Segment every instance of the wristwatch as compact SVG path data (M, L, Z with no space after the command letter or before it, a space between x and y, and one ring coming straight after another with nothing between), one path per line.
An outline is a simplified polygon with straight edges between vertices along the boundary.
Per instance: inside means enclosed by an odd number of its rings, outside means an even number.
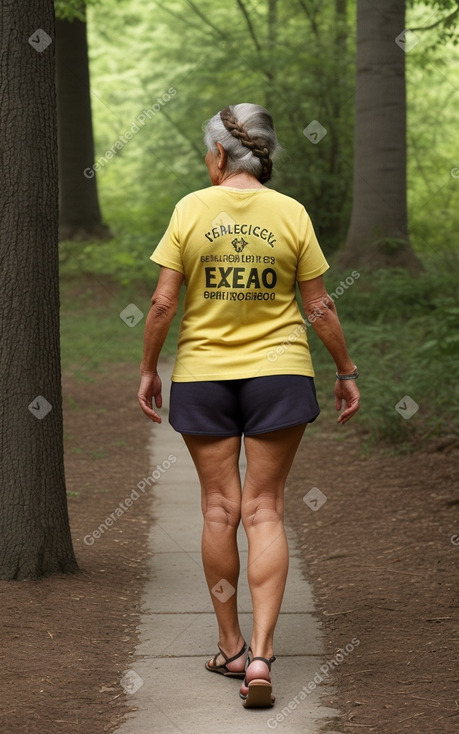
M359 373L357 368L354 364L354 371L351 373L346 375L342 375L337 372L336 373L336 378L339 380L354 380L358 378L359 377Z

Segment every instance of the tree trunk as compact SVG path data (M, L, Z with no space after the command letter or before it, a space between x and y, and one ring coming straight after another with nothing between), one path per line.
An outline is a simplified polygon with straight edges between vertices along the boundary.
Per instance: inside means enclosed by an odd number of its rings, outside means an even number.
M55 572L73 572L78 570L72 546L67 509L64 471L59 329L57 137L56 124L54 16L53 0L3 0L0 10L1 35L5 47L0 63L0 136L3 152L0 162L2 193L0 204L0 303L1 325L0 418L1 443L0 504L0 579L31 579Z
M343 145L349 150L349 136L345 136L343 129L343 120L349 117L349 93L346 89L349 77L349 59L347 49L348 30L347 25L347 0L335 0L334 13L335 22L334 27L334 36L330 54L329 88L334 92L326 95L326 102L328 114L328 120L326 124L328 129L328 149L327 176L334 182L325 195L325 199L330 196L330 204L326 209L321 219L321 235L329 250L336 250L341 243L347 225L349 212L349 203L350 175L349 166L344 165ZM336 206L337 202L341 202L341 206Z
M94 145L92 124L87 36L87 23L77 19L71 21L58 19L56 23L56 72L58 116L59 166L60 209L60 239L103 239L111 236L108 227L103 224L98 197L96 177L93 167L94 163ZM91 177L83 173L88 170L92 172Z
M265 64L267 82L265 96L265 107L271 112L274 106L274 100L277 95L275 87L277 74L276 71L277 47L277 25L278 21L277 14L277 0L268 0L268 16L267 20L268 24L267 41L266 47L269 49Z
M405 3L400 0L382 0L376 4L367 0L357 0L357 56L355 112L354 174L352 215L346 243L340 257L340 265L376 269L381 267L400 266L416 271L422 268L409 243L406 194L406 116L405 51L394 41L405 29Z

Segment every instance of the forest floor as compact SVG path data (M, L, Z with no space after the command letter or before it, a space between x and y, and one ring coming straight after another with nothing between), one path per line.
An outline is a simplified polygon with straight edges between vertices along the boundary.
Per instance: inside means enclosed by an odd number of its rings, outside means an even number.
M453 734L459 727L458 610L459 497L458 493L459 455L457 442L439 440L420 451L402 456L382 447L362 457L357 427L336 427L335 418L325 412L307 432L287 484L286 518L297 534L305 575L313 587L328 661L336 661L321 673L330 694L324 700L342 713L327 723L324 730L336 732L375 732L379 734ZM64 377L64 398L67 488L72 532L80 573L32 582L0 582L2 641L0 651L0 731L4 734L95 734L114 731L131 707L123 686L123 676L133 661L148 558L147 535L154 520L149 499L144 495L127 506L125 501L149 471L148 442L151 428L136 403L137 367L119 364L82 381ZM122 502L125 509L98 539L92 533Z

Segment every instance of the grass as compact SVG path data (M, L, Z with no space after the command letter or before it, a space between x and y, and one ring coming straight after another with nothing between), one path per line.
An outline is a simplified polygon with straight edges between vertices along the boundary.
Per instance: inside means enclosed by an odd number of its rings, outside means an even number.
M73 274L69 275L65 273L61 278L61 347L64 378L71 375L83 380L90 379L91 372L95 370L109 369L111 365L125 363L140 364L143 345L143 329L150 304L151 295L154 289L154 283L151 284L151 291L144 283L124 285L116 282L115 280L86 274L78 278ZM175 318L162 353L168 355L174 355L179 323ZM134 323L122 319L120 315L130 304L134 304L140 312L140 319Z

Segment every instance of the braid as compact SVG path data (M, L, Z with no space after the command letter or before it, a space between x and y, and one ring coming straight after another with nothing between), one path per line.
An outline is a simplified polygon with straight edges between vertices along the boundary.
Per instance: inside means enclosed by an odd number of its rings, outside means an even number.
M270 179L273 165L269 154L269 150L264 139L259 136L251 138L241 123L233 115L228 106L221 111L220 116L224 126L231 135L239 140L243 146L251 150L254 155L260 160L262 167L258 180L262 183L266 182Z

